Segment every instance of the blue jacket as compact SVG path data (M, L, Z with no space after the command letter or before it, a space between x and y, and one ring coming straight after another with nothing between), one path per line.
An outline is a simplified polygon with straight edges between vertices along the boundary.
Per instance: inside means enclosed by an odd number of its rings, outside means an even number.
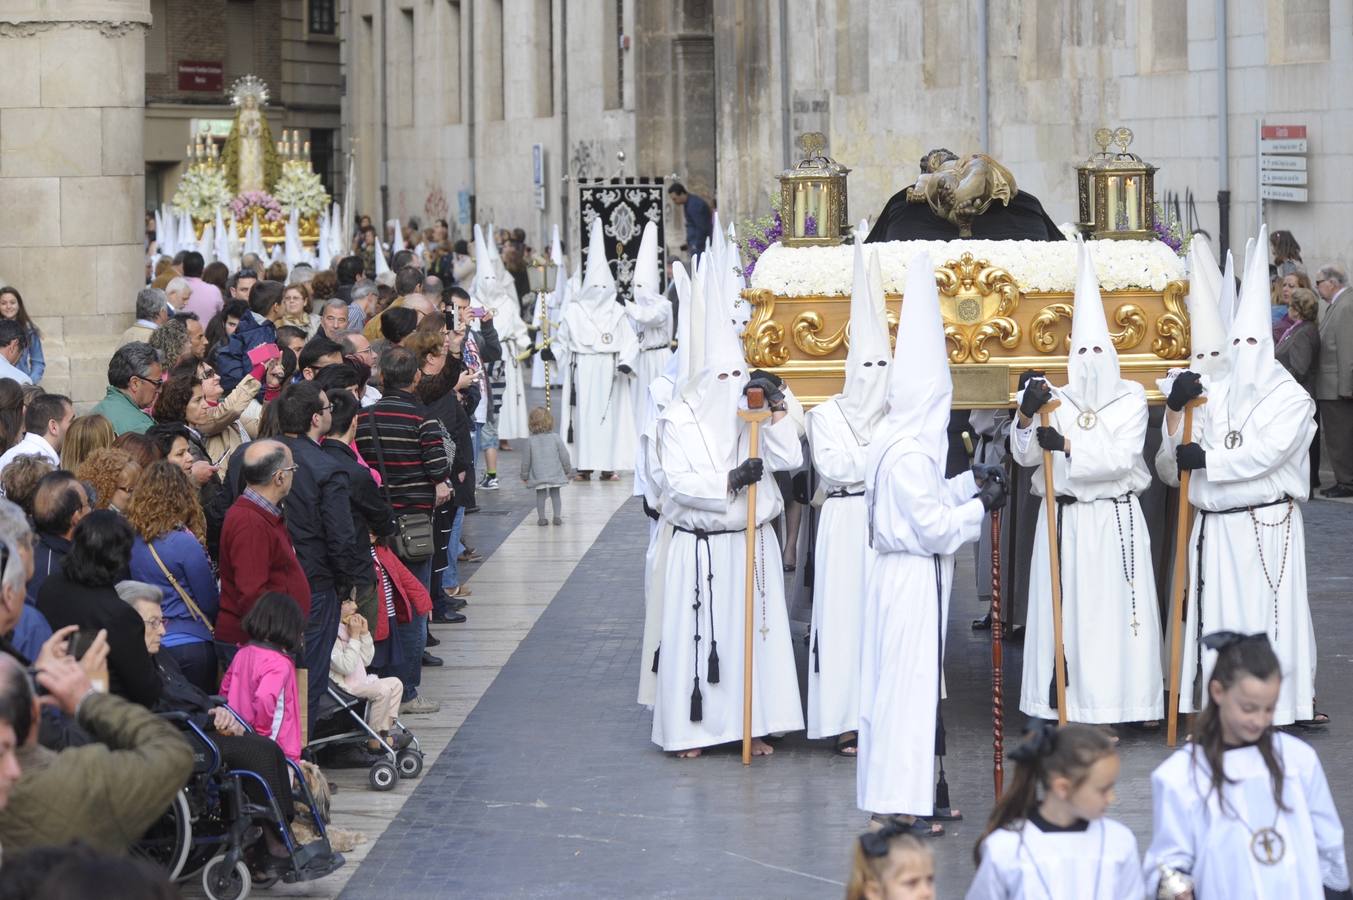
M685 228L688 248L691 254L702 253L712 236L713 227L712 212L707 202L700 197L690 193L684 206Z
M234 389L253 368L248 356L249 352L258 346L276 342L276 328L270 320L260 321L251 313L240 319L236 330L225 347L217 352L216 371L220 376L223 389L228 393Z
M156 538L153 545L165 567L178 583L191 597L203 614L214 623L219 606L219 590L207 553L194 535L185 529L178 529ZM131 579L156 585L163 593L162 609L167 633L163 641L164 646L171 647L199 641L212 641L211 633L197 616L193 614L153 557L145 541L138 535L135 539L129 568Z
M38 592L48 576L59 572L63 561L71 547L71 542L58 535L37 532L37 540L33 551L34 561L34 573L26 587L26 604L35 605Z
M19 359L17 367L30 377L34 385L39 383L45 371L45 360L41 340L35 329L29 328L27 335L27 345Z

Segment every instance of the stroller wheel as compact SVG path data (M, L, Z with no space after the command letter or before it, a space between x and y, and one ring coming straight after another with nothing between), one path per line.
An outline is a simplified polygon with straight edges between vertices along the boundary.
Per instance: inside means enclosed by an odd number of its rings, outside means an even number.
M232 868L226 868L226 856L222 854L212 858L203 869L202 884L207 896L211 900L243 900L249 896L251 888L251 876L247 866L243 860L238 860Z
M416 778L421 774L424 764L423 755L418 750L404 749L397 754L397 766L400 777L408 779Z
M388 791L393 789L398 779L395 767L385 760L373 764L369 771L369 781L372 788L378 791Z

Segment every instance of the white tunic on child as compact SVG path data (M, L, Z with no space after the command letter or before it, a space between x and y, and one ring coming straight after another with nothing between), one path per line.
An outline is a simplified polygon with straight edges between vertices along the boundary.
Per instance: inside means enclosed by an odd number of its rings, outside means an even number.
M1153 897L1162 865L1192 874L1195 900L1323 900L1325 885L1337 891L1350 888L1343 829L1319 758L1308 744L1282 732L1273 733L1273 745L1284 771L1282 798L1287 811L1281 813L1275 805L1271 777L1259 750L1253 745L1224 752L1225 774L1233 783L1224 786L1225 809L1211 788L1210 769L1202 753L1193 746L1181 747L1152 773L1154 833L1145 861L1145 879ZM1281 858L1274 865L1264 865L1251 849L1257 831L1272 827L1283 843ZM1254 845L1261 855L1265 848Z
M965 900L1140 900L1145 896L1136 838L1126 826L1110 818L1101 818L1072 830L1053 829L1044 823L1025 820L997 830L984 839L981 846L981 863Z

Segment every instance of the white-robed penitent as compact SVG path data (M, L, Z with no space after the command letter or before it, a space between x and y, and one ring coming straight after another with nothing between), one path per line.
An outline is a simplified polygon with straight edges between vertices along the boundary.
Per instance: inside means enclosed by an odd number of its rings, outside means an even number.
M499 440L523 439L529 435L524 374L518 357L530 348L529 332L521 317L519 302L510 280L506 278L497 251L490 249L480 225L474 228L476 267L473 297L478 304L492 313L494 325L502 346L503 391L496 399L500 404L497 422Z
M756 508L749 517L746 489L729 492L728 474L749 457L749 426L737 415L748 378L747 366L717 292L706 295L704 365L668 406L658 421L658 449L665 488L663 515L674 529L667 551L653 741L671 752L742 740L743 735L744 597L746 530L750 518L755 530L752 737L803 728L778 541L770 524L783 506L771 472L796 468L803 462L797 428L788 416L762 423L759 453L765 472L758 484Z
M1062 900L1141 900L1145 895L1137 841L1130 828L1112 819L1102 818L1063 829L1025 819L995 831L982 841L980 865L965 900Z
M862 245L855 245L855 270L850 312L850 335L844 391L808 412L807 423L812 459L824 495L817 530L808 668L807 737L830 737L859 729L860 657L864 613L866 576L875 556L867 540L867 513L864 498L865 465L872 436L882 420L887 397L890 353L882 285L873 283L868 270L871 262L877 268L877 257L871 252L867 263Z
M1066 662L1066 719L1075 722L1103 724L1157 720L1163 713L1162 640L1149 537L1137 496L1151 484L1150 474L1142 454L1149 419L1145 391L1139 384L1123 379L1104 315L1097 278L1088 248L1081 244L1066 387L1055 391L1061 405L1049 415L1049 424L1069 443L1070 453L1052 452L1061 579L1062 636ZM1058 718L1053 687L1055 647L1048 529L1040 526L1034 538L1020 708L1026 715L1047 719ZM1045 496L1044 453L1035 436L1040 419L1033 418L1026 427L1012 429L1012 452L1021 465L1038 468L1031 481L1034 495Z
M650 387L663 374L672 355L672 304L661 291L657 226L651 221L645 225L636 260L632 285L633 297L624 308L635 334L637 352L632 366L634 374L632 393L636 427L642 431L646 424L650 407Z
M1310 745L1281 731L1271 734L1275 754L1283 766L1282 811L1276 806L1271 775L1258 748L1251 745L1224 751L1223 762L1227 781L1220 795L1211 786L1210 767L1197 745L1181 747L1152 774L1153 836L1143 864L1146 883L1154 897L1162 866L1191 875L1195 900L1324 900L1326 886L1336 891L1350 888L1341 821L1319 758ZM1272 828L1280 841L1260 831Z
M576 467L581 470L628 471L635 465L636 430L634 424L633 379L632 371L637 349L634 332L626 317L624 307L616 301L616 284L605 255L601 220L597 218L592 223L586 273L581 291L569 300L557 337L573 358L573 386L577 394L577 412L573 421Z
M876 557L868 572L862 646L859 742L857 766L857 805L872 813L928 815L933 811L936 723L940 693L942 656L955 552L977 538L984 514L971 471L946 480L947 426L951 404L952 388L932 264L926 254L918 254L909 264L894 359L890 367L889 412L872 439L864 471L870 536Z
M1205 403L1195 410L1193 440L1205 451L1205 467L1192 472L1188 497L1197 511L1189 541L1189 568L1181 688L1181 713L1196 712L1216 655L1200 646L1201 635L1220 630L1268 634L1280 662L1283 678L1274 723L1280 725L1312 719L1317 648L1308 603L1304 527L1299 501L1306 499L1309 489L1309 446L1314 431L1312 399L1273 357L1265 232L1261 231L1242 283L1240 301L1231 331L1230 373L1209 385ZM1165 436L1172 455L1182 440L1182 426Z

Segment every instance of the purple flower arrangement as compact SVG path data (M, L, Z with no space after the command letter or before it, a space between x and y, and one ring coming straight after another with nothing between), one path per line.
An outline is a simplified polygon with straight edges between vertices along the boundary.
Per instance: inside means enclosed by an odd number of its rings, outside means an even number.
M1172 214L1166 214L1161 204L1157 202L1152 205L1151 223L1158 240L1170 247L1176 254L1183 255L1187 250L1191 235L1186 235L1179 219Z
M780 241L783 234L783 222L780 211L777 206L770 215L743 224L738 230L741 237L738 242L742 245L743 256L747 261L742 273L748 280L752 276L757 260L770 246Z
M260 211L264 221L274 222L283 220L283 212L280 204L273 196L263 191L248 191L240 194L230 201L229 208L237 221L246 222L251 220L256 209Z

